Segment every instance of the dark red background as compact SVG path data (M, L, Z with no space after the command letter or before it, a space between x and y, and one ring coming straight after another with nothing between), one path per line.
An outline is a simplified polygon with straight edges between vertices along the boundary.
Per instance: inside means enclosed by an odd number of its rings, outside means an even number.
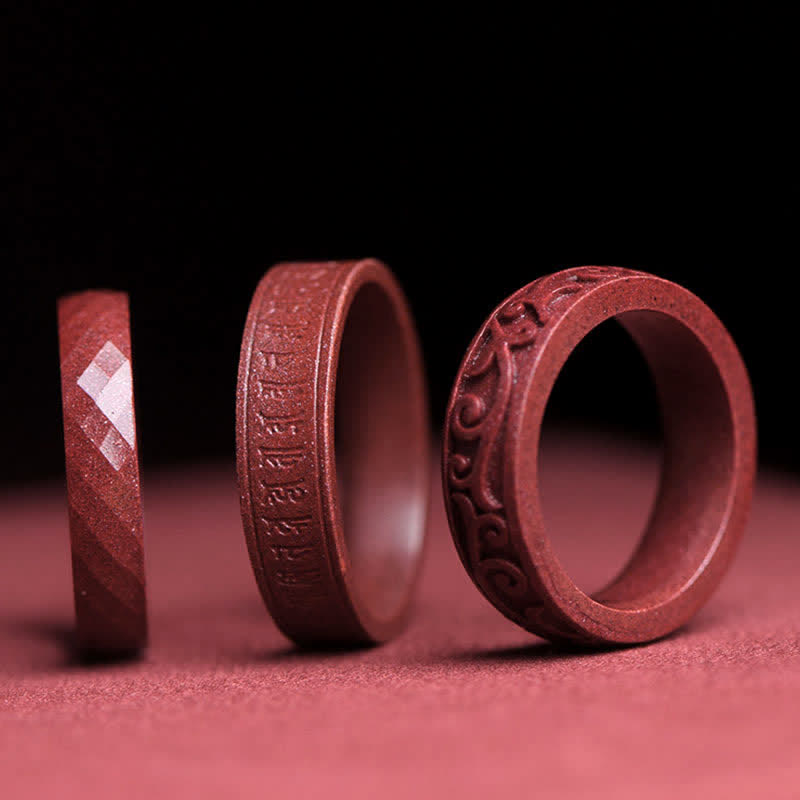
M221 468L149 472L143 483L151 647L143 660L118 664L77 662L71 647L73 619L66 514L60 485L0 493L0 586L0 790L4 797L114 798L171 797L483 798L495 796L581 798L796 798L800 787L800 729L796 720L800 682L800 601L796 575L800 485L766 471L756 493L752 519L738 558L720 590L686 628L657 643L620 650L575 653L552 647L504 619L471 584L450 541L439 491L434 490L427 556L410 629L383 647L336 653L300 652L278 633L259 598L242 537L233 464ZM544 510L557 553L583 589L594 590L623 562L644 522L656 484L658 461L648 448L622 448L609 438L546 436L542 457Z

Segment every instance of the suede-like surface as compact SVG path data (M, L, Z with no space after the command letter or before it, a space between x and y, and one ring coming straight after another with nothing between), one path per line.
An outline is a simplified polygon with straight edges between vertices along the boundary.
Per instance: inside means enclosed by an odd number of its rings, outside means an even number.
M144 476L145 539L152 645L141 661L115 664L80 664L70 647L73 618L65 496L61 486L6 491L0 499L0 792L2 798L317 797L333 798L484 797L800 797L800 482L768 474L760 478L750 525L737 560L718 593L687 628L662 641L632 649L591 653L559 651L508 622L478 594L457 560L444 517L436 469L428 551L412 626L400 638L380 648L338 653L300 652L277 632L260 601L245 549L232 467ZM646 516L658 469L652 453L615 447L606 440L559 437L546 444L544 502L562 559L583 588L594 589L620 566Z

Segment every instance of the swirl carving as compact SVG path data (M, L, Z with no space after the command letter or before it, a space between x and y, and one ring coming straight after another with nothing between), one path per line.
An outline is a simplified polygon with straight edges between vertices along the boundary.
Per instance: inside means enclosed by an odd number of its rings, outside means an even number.
M474 580L486 597L509 618L550 638L577 638L577 632L563 630L549 619L533 585L523 569L516 546L510 535L502 495L502 460L506 418L517 378L519 353L534 350L543 331L588 289L631 272L627 270L600 267L581 267L555 274L536 281L515 294L491 316L481 336L472 346L465 361L448 418L449 446L445 468L454 529Z

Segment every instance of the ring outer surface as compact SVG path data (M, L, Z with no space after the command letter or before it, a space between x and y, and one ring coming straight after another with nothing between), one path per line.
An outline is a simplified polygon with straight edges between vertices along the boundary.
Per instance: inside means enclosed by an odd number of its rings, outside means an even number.
M128 295L123 292L91 290L59 298L58 317L66 471L76 617L77 641L82 650L99 653L136 653L148 643L142 520L143 516L134 410Z
M594 646L638 643L662 637L682 626L706 601L719 584L737 548L749 514L756 466L755 415L749 378L735 344L715 314L695 296L678 285L646 273L621 268L589 266L569 269L540 278L511 295L495 309L471 342L455 380L445 420L442 469L445 504L453 538L462 563L481 592L502 613L527 630L552 641ZM733 431L732 473L722 525L698 572L683 584L667 587L664 602L620 609L596 601L577 587L561 565L546 535L538 488L538 450L540 430L547 401L561 368L578 343L598 324L631 311L653 311L677 319L702 343L719 372L729 406Z
M376 285L389 301L399 324L411 367L407 380L414 400L409 416L414 423L408 433L410 445L419 451L420 467L414 491L419 509L419 535L423 537L429 490L429 425L421 349L405 297L390 270L375 258L349 261L280 263L268 270L256 288L247 317L240 356L237 396L237 462L242 520L249 554L261 595L278 628L300 646L348 646L380 643L396 636L407 624L422 555L418 552L412 580L398 612L387 617L377 614L354 577L346 543L338 497L334 428L336 383L340 346L349 311L358 290L368 284Z

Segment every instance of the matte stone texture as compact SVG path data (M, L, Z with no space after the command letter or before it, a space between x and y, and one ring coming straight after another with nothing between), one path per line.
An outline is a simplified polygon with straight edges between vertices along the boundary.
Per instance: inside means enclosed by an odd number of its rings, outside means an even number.
M135 653L147 644L147 629L142 528L142 509L134 414L128 301L127 294L109 291L88 291L59 299L58 320L68 500L78 643L82 649L104 653Z
M265 603L281 630L298 643L309 645L347 645L384 641L403 629L407 621L423 545L428 498L430 435L421 355L411 316L398 284L384 265L374 260L344 262L279 264L267 272L254 293L243 336L237 393L237 458L243 524L253 569Z
M652 275L613 267L577 267L538 279L511 296L494 311L473 340L458 372L446 417L443 456L444 493L452 534L463 564L480 590L500 611L526 629L547 638L591 645L645 642L665 635L685 624L717 588L737 548L749 512L755 471L756 431L752 396L747 373L733 341L712 311L687 290ZM614 317L630 332L651 368L662 408L664 451L660 489L639 546L617 577L591 597L578 588L558 560L546 532L539 491L539 438L545 407L559 371L574 348L596 326ZM585 400L591 404L591 386Z

